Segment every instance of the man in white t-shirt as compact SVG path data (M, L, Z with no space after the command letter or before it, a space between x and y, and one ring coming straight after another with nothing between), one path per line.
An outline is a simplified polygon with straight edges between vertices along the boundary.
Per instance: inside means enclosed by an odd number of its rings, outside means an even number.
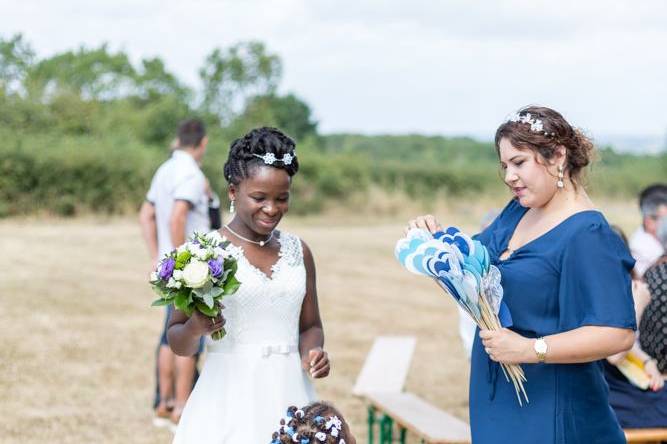
M642 215L642 226L637 229L631 237L629 243L632 254L636 261L635 270L639 276L643 276L646 270L660 257L664 254L664 250L657 236L658 221L662 217L667 215L667 184L654 184L644 189L641 193L639 199L640 208Z
M208 210L209 194L207 190L207 181L199 166L205 153L208 141L203 123L195 118L181 122L178 131L178 144L171 157L159 167L152 180L151 185L140 211L140 225L152 259L153 269L164 255L182 244L195 231L206 232L210 230L210 222ZM196 373L196 357L177 357L171 350L167 342L166 327L173 308L169 306L158 352L157 366L156 425L167 425L178 422L182 410L191 391Z

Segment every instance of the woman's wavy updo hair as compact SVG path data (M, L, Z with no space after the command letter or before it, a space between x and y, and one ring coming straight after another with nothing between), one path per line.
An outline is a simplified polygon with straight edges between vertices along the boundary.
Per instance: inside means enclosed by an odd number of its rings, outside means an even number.
M280 429L273 433L271 444L289 444L307 442L311 444L338 444L348 442L350 438L345 434L344 419L338 410L330 404L323 402L314 402L301 409L291 405L287 410L287 418L280 421Z
M265 164L264 160L258 157L270 153L275 155L276 160L271 166L285 170L290 177L294 176L297 172L299 167L295 152L295 143L292 139L276 128L263 127L254 129L242 137L237 139L231 144L227 161L224 166L224 176L228 183L237 185L252 174L252 169ZM288 165L280 160L286 153L293 157Z
M513 147L520 149L528 149L537 154L543 159L548 161L555 157L560 146L565 147L566 157L564 168L574 183L580 182L584 168L592 162L594 154L594 146L591 140L578 129L570 125L560 113L548 107L532 106L527 106L518 111L514 118L503 123L497 130L495 136L495 145L498 155L500 139L507 138ZM541 127L522 120L528 117L534 122L537 120L541 121Z

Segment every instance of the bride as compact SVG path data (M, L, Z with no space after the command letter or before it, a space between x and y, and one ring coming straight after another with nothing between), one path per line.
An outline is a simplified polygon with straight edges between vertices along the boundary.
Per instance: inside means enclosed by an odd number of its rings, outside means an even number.
M223 299L225 307L219 319L212 320L196 311L190 318L177 310L171 319L168 331L169 344L177 355L195 354L200 336L206 335L207 357L200 377L185 407L175 435L174 444L215 444L264 443L270 441L274 427L289 405L305 405L315 400L315 393L309 378L324 378L330 373L328 354L323 349L324 335L317 302L314 261L309 247L296 236L275 229L288 208L291 179L298 169L294 141L275 128L259 128L233 142L224 169L225 178L229 184L230 211L234 217L222 230L222 235L231 242L228 248L238 261L237 277L242 284L236 293ZM221 341L214 341L207 336L224 327L228 333Z

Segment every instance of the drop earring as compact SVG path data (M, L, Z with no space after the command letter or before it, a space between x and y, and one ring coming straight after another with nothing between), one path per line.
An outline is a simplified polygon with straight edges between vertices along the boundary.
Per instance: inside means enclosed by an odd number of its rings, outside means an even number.
M230 214L234 214L235 212L235 207L234 200L231 200L229 210Z
M564 187L564 180L563 182L564 174L564 170L562 166L558 166L558 176L557 187L562 190Z

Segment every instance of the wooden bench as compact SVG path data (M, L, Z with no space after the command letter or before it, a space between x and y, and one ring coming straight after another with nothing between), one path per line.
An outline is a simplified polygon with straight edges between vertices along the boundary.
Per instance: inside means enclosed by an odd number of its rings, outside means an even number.
M625 429L624 431L628 443L637 444L658 444L662 442L667 442L667 428L652 428L650 429Z
M408 432L420 439L422 443L435 444L467 444L471 442L470 428L467 423L443 411L411 393L373 394L367 397L374 414L380 413L380 444L392 443L394 438L393 433L393 425L397 426L399 432L397 437L401 443L405 443ZM369 434L369 442L373 443Z
M450 415L413 394L404 392L403 389L416 343L415 337L387 337L383 336L376 339L366 359L353 390L355 395L364 397L368 404L368 444L375 444L375 427L379 425L378 444L389 444L394 442L394 429L397 429L398 442L405 444L408 432L420 439L422 443L435 444L467 444L471 442L469 426L463 421Z
M353 395L364 396L370 393L397 393L402 391L409 369L417 338L404 336L381 336L376 338L373 345L366 358L353 389Z

